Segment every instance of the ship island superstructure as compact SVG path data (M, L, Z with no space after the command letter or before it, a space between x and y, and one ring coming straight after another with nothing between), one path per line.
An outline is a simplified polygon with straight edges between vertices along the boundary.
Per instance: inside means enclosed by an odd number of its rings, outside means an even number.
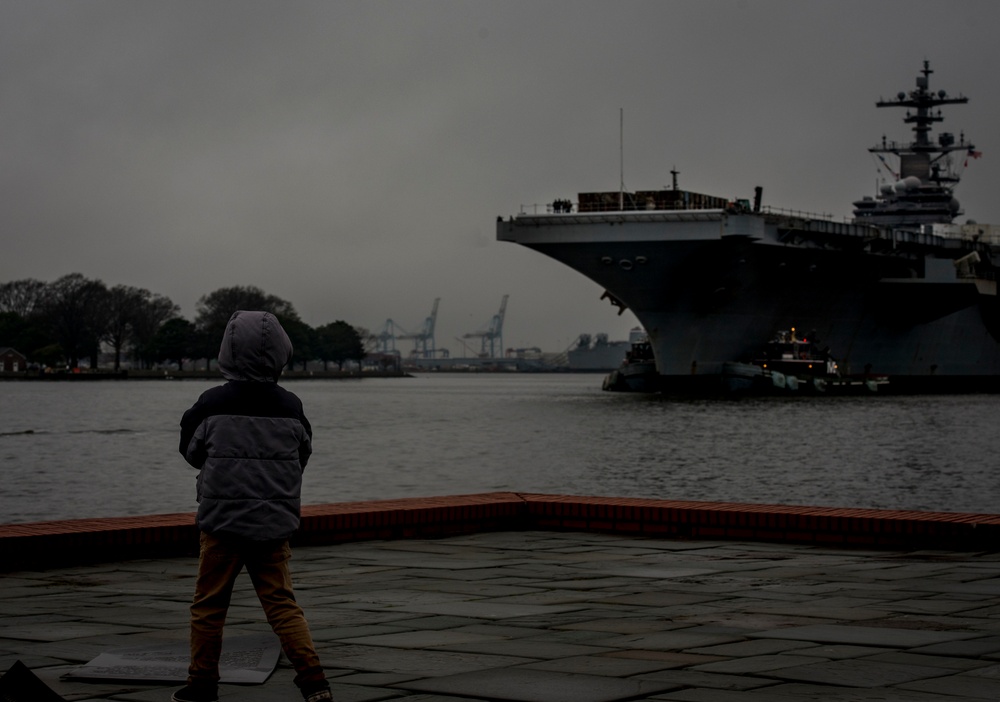
M930 90L930 65L925 61L913 90L876 103L877 107L903 107L915 137L909 142L882 141L869 150L892 172L896 182L854 203L853 220L798 215L762 205L759 186L752 200L721 198L678 189L676 170L672 189L632 192L579 193L577 202L558 200L540 213L523 213L497 221L497 240L519 243L559 261L593 279L615 306L633 311L649 335L664 391L683 391L714 387L725 363L749 359L781 329L797 327L832 350L843 373L890 375L895 391L1000 391L1000 305L997 300L996 274L1000 259L1000 226L953 222L962 212L954 193L960 167L980 154L970 140L945 131L932 138L932 127L943 120L939 106L967 103L967 98ZM898 160L894 170L885 156Z

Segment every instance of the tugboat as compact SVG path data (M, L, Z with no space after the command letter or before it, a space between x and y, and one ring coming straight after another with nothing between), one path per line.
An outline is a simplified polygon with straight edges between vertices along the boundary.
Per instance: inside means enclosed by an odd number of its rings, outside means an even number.
M645 332L639 327L630 332L631 349L626 353L626 357L621 366L609 374L603 381L602 389L608 391L652 393L659 390L658 376L653 349Z
M794 327L778 332L759 354L749 362L732 362L724 364L722 373L723 387L729 393L749 392L753 393L772 392L876 392L880 387L888 384L888 378L883 375L873 375L867 370L863 376L846 376L841 373L838 363L831 354L829 347L820 348L819 343L809 335L800 338Z

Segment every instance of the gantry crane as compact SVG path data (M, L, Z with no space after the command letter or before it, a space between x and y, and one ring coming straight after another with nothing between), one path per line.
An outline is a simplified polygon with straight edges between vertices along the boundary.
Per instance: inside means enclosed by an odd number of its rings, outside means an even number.
M506 307L509 295L503 295L501 305L498 313L493 316L487 328L479 331L470 333L463 335L463 338L481 338L481 357L488 358L498 358L497 351L503 352L502 331Z
M391 318L386 320L381 331L377 334L372 335L371 338L375 341L376 351L383 353L395 353L396 326Z
M402 340L409 339L414 340L414 348L410 355L415 357L432 358L436 356L434 333L438 309L440 298L435 298L431 313L424 321L420 331L413 333L405 333L394 338Z

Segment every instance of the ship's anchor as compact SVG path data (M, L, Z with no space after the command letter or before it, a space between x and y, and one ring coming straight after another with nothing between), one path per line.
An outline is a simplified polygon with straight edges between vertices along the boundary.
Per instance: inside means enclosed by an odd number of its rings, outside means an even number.
M627 305L608 291L605 290L600 299L603 300L608 299L612 305L618 308L618 314L619 316L628 309Z

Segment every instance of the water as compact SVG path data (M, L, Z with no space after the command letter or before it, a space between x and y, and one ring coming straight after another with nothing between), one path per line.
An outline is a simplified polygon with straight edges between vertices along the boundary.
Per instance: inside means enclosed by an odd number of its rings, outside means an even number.
M304 477L303 501L313 503L503 491L947 511L1000 512L1000 477L993 462L1000 453L1000 434L994 429L1000 412L1000 396L772 398L676 401L654 396L602 393L599 375L429 374L413 378L352 381L291 381L283 384L301 397L314 428L315 452ZM0 462L5 480L0 495L0 523L194 511L194 475L177 451L179 417L213 381L135 382L11 382L0 384Z

